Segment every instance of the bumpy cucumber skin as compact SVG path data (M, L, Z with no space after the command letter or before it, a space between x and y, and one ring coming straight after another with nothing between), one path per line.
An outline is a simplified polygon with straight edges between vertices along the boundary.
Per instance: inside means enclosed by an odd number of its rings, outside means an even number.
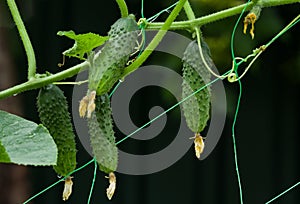
M118 19L112 26L108 34L110 38L109 39L101 50L90 60L89 85L89 90L91 91L96 90L98 96L108 92L118 80L120 80L123 72L123 68L125 67L130 55L134 50L138 37L138 27L136 22L132 16L127 17Z
M75 137L71 121L70 115L68 111L68 106L67 101L62 91L55 85L49 85L40 89L37 100L37 105L40 119L43 125L48 129L56 144L58 149L58 154L57 165L54 165L53 167L56 173L62 176L65 176L76 168L76 148Z
M204 86L210 81L211 75L205 66L200 56L199 49L197 41L192 41L185 50L183 58L183 73L182 94L182 98L185 98ZM182 106L188 127L195 133L200 133L205 127L210 116L210 88L206 87L193 96L188 99L184 102ZM204 58L208 65L211 69L215 66L210 56L210 52L208 47L206 43L202 40L202 50Z
M115 143L115 139L114 135L112 119L112 111L110 105L110 100L108 94L104 94L104 95L96 97L96 110L92 113L91 118L88 118L88 124L91 144L94 156L98 162L100 170L106 173L112 172L116 170L118 162L118 150Z

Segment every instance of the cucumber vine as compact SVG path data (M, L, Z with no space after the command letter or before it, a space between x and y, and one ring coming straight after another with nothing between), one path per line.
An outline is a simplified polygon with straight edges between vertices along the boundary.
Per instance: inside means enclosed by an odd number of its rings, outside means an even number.
M209 120L210 104L210 85L216 81L228 78L228 82L238 82L240 89L239 99L241 98L242 85L240 80L246 73L255 61L268 46L300 20L300 14L286 27L265 45L261 46L244 58L235 57L233 46L234 35L237 24L234 29L231 41L232 61L232 68L224 74L219 75L214 72L215 67L211 59L209 49L202 37L201 26L239 14L238 24L244 12L250 11L244 21L244 33L248 32L246 26L251 25L250 34L254 39L254 27L260 13L263 8L295 3L299 3L299 0L249 0L247 3L201 17L196 17L188 0L179 0L164 22L154 22L144 17L142 4L142 17L137 23L135 17L129 13L125 0L115 0L119 7L121 18L112 27L108 35L104 37L91 33L77 35L72 31L60 31L57 35L69 37L75 41L74 47L63 52L64 56L76 57L84 61L74 66L54 74L37 74L37 68L34 50L17 7L15 0L6 0L24 46L28 62L28 68L27 81L4 90L0 91L0 99L31 90L41 88L38 100L38 104L41 120L45 126L36 126L31 124L33 128L42 129L48 140L51 133L57 147L53 152L53 157L49 159L49 165L53 165L56 172L64 177L43 191L47 190L61 181L65 181L65 188L63 194L63 200L67 200L71 193L73 184L71 175L92 163L98 162L100 170L108 174L109 184L107 191L107 198L111 200L116 188L116 176L113 172L117 170L118 158L117 145L131 135L116 143L114 135L109 92L116 82L126 77L140 67L148 58L163 39L169 30L188 30L195 39L187 48L183 58L183 77L182 92L183 100L169 109L165 113L182 103L185 117L189 128L195 133L194 140L196 155L199 159L205 145L205 138L200 135ZM68 112L67 103L62 91L54 84L59 84L63 80L71 77L85 70L89 71L87 95L80 102L79 111L80 117L87 117L91 142L94 154L94 159L76 170L76 150L73 131ZM159 30L151 42L144 48L144 41L139 45L137 50L133 53L140 29L143 36L145 30ZM240 202L243 203L242 190L237 161L237 156L235 144L234 128L240 102L238 101L237 108L232 129L232 134L234 146L235 161L240 193ZM0 162L10 163L15 161L2 143L0 134L0 155L5 155L4 159L0 158ZM253 58L240 76L237 71L239 66L251 58ZM182 9L186 13L187 20L175 21ZM0 110L1 118L11 116ZM103 44L101 51L97 52L93 50ZM214 75L217 79L210 81L210 75ZM41 193L24 202L26 204ZM52 111L53 106L61 111ZM140 53L134 58L130 58L137 53ZM56 166L52 163L56 159ZM91 191L88 202L90 202ZM53 141L49 140L49 144ZM67 144L67 140L71 142Z
M4 90L0 92L0 99L1 99L26 91L43 87L43 86L72 77L88 67L87 62L83 62L65 70L49 76L43 78L39 78L35 76L36 65L35 60L33 49L27 33L24 27L21 26L18 20L21 20L14 16L20 16L14 0L7 0L8 5L10 5L10 9L15 21L24 45L28 58L28 76L31 80ZM192 20L173 22L180 11L184 4L185 0L181 1L178 1L182 4L177 5L174 9L175 12L170 13L169 18L164 22L146 22L145 29L148 30L160 30L160 34L152 40L151 44L148 45L148 47L136 61L124 69L124 77L125 77L132 72L138 68L147 58L151 53L151 48L155 48L159 43L163 36L162 34L168 30L190 29L191 27L204 25L210 23L226 18L236 15L242 12L245 4L237 6L218 12L205 16L196 18ZM266 7L270 7L283 5L287 4L298 3L298 0L261 0L257 2L260 3L262 8ZM122 10L125 10L124 5L119 2L124 2L120 0L116 2ZM246 10L250 10L253 7L254 3L250 2Z

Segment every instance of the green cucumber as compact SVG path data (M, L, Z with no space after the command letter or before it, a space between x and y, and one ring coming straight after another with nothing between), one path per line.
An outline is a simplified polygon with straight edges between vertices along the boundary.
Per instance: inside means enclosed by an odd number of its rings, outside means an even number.
M131 54L132 54L135 48L138 37L138 28L137 24L133 15L129 15L128 17L121 18L116 21L111 27L110 31L108 33L109 39L100 51L88 59L90 63L89 76L89 91L96 91L98 96L108 92L113 86L116 82L122 78L122 74Z
M96 107L95 111L92 113L90 118L88 118L88 125L90 136L91 145L95 159L97 160L100 170L106 173L112 172L116 170L118 162L118 150L115 143L115 138L113 129L112 116L112 111L110 105L110 100L108 94L105 94L101 96L97 96L95 101Z
M58 149L58 155L57 164L53 166L55 172L61 176L66 176L76 168L76 150L75 137L71 121L70 115L68 111L68 106L67 101L61 89L60 89L55 85L52 84L47 86L40 89L37 99L37 105L40 119L43 125L48 129L56 144Z
M207 84L210 80L211 74L205 66L203 60L201 59L198 45L197 41L192 41L187 47L184 53L183 60L183 72L182 95L183 99L189 96L199 89ZM206 87L185 101L184 101L182 106L188 127L195 133L200 133L206 126L210 116L210 104L211 100L210 93L210 88ZM215 66L210 56L210 52L208 47L206 43L202 40L201 44L203 56L206 62L211 69Z

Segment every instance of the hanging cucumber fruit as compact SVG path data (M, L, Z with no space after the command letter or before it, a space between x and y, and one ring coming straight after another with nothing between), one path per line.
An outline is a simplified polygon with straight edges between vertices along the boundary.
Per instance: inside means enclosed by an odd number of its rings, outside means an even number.
M188 126L195 134L194 138L196 156L199 160L201 154L204 149L204 143L203 138L200 134L205 128L210 117L210 106L211 100L210 87L205 87L194 95L187 99L182 105L184 114ZM201 57L199 47L197 41L192 41L187 47L184 53L183 58L183 72L182 95L183 99L189 96L210 82L211 75L204 62ZM210 52L207 44L201 39L201 46L203 57L207 65L211 68L212 70L215 66L210 56Z
M105 173L109 174L109 179L110 185L107 191L107 195L109 199L111 199L115 190L116 186L116 178L113 172L117 169L118 159L118 150L115 143L115 138L113 129L112 116L112 111L110 105L110 100L108 94L104 94L104 95L96 97L95 102L96 106L95 110L88 119L88 125L90 136L91 145L93 152L95 158L99 166L100 170Z
M37 105L40 119L43 125L48 129L56 144L58 149L58 155L57 164L53 166L56 173L61 176L66 176L76 168L76 151L75 137L71 121L70 115L68 111L68 106L67 101L61 89L55 85L52 84L47 86L40 89L37 99ZM72 181L70 176L65 181L65 189L63 195L63 200L67 200L70 195L72 191Z
M95 54L96 53L91 53L87 60L90 62L89 74L88 81L89 81L88 90L87 96L81 102L79 110L81 117L91 117L90 113L94 111L95 107L92 105L94 102L94 95L101 95L109 92L113 86L117 81L121 80L124 69L131 55L134 51L137 45L138 35L139 29L133 15L129 15L128 17L121 18L116 21L111 27L110 31L108 33L109 38L101 50Z

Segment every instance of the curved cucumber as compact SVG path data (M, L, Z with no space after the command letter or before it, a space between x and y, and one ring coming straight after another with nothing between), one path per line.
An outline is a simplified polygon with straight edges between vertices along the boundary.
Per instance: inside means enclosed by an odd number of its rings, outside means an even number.
M109 39L101 50L89 59L90 63L89 78L89 91L96 91L98 96L108 92L118 80L120 80L125 66L132 52L134 51L138 37L138 27L136 22L133 16L129 15L129 17L121 18L114 23L108 33Z

